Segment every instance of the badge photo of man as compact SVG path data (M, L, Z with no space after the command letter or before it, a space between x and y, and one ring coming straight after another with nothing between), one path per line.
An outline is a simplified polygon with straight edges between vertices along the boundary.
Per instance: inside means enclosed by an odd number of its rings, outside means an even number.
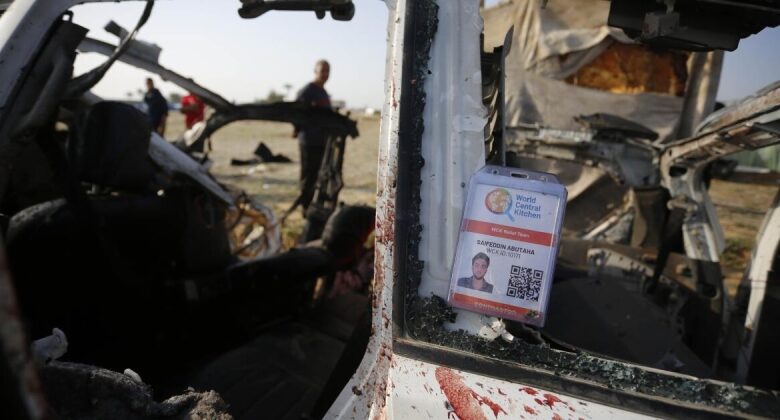
M485 279L490 263L490 258L485 253L479 252L472 259L472 276L468 277L463 277L458 280L457 285L460 287L468 288L488 293L493 293L493 285Z

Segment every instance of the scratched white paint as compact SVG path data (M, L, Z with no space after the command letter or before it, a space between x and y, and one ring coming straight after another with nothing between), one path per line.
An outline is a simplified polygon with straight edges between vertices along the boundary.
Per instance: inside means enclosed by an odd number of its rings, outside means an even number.
M767 289L766 285L780 244L780 191L778 191L769 210L766 215L759 230L759 235L756 246L751 257L750 265L748 274L751 290L745 322L745 331L752 332L744 342L739 354L737 362L737 372L739 380L744 384L749 371L757 332L760 327L769 328L769 322L760 323L761 308L766 295Z
M422 140L422 154L425 161L422 171L420 222L423 227L418 256L424 265L419 292L423 298L433 294L446 299L449 287L450 275L469 178L485 163L484 144L484 130L487 112L481 101L482 91L479 38L483 24L479 12L479 0L451 0L438 2L438 28L431 47L429 66L430 72L425 82L426 102L423 118L425 127ZM465 313L458 319L479 318L477 314Z
M392 354L392 297L394 265L393 251L395 232L395 193L398 162L398 151L399 108L403 59L404 19L407 4L406 0L385 1L389 11L388 15L385 93L380 131L379 154L378 158L375 259L375 286L372 301L373 310L372 327L373 333L370 337L366 352L357 370L326 414L324 418L349 418L353 419L386 418L389 408L388 394L390 385L389 376Z
M496 416L487 403L479 405L486 419L530 419L539 418L552 419L556 414L563 419L646 419L650 417L552 392L546 390L456 370L452 370L453 376L460 376L465 386L476 394L471 397L476 401L480 399L487 399L502 409ZM436 374L437 369L447 369L436 365L395 355L393 366L390 375L392 380L391 393L392 406L389 418L402 419L446 419L458 414L454 410L453 404L444 392Z
M20 77L43 41L54 21L72 6L82 3L118 1L116 0L15 0L0 18L0 80L4 81L0 85L0 113L6 105L10 95L15 88L17 83L21 81ZM127 1L139 1L137 0L123 0Z
M487 111L482 102L482 86L479 37L483 29L478 0L452 0L438 2L438 27L431 46L428 75L425 81L426 105L423 113L424 129L422 139L422 154L425 164L421 171L421 195L420 222L423 228L419 248L419 258L424 264L419 289L419 296L428 297L433 294L445 299L449 288L450 276L469 179L485 163L484 144L484 128L487 123ZM499 319L455 308L458 315L455 323L444 324L448 330L463 330L491 340L505 333L505 326Z

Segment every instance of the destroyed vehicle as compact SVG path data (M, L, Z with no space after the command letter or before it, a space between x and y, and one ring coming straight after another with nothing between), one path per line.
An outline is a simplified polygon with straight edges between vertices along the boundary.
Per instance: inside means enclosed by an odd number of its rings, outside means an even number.
M760 12L735 4L713 6L698 2L506 1L483 14L485 27L482 35L476 2L407 2L412 20L403 40L415 50L400 73L400 131L386 158L401 156L389 182L379 185L379 191L390 190L392 198L378 206L378 258L385 251L385 283L393 282L393 356L388 369L405 383L411 377L434 390L430 395L445 398L456 416L561 416L605 405L626 411L599 412L595 417L628 416L628 411L659 417L773 416L778 406L775 332L756 325L775 322L768 293L778 259L778 195L766 215L738 296L731 298L725 289L719 258L723 248L722 232L707 191L713 161L739 151L778 144L777 84L767 87L746 100L713 114L721 54L710 50L735 47L740 38L780 23L777 10ZM529 169L554 173L569 186L569 199L545 327L540 329L447 307L446 303L466 190L471 175L488 162L516 169L519 176ZM407 405L428 408L420 398L409 397L396 387L385 400L396 415ZM681 19L662 34L649 34L654 19L672 19ZM728 13L743 18L735 25L718 25ZM383 229L382 216L394 218L396 229ZM568 401L563 394L589 401ZM481 84L471 76L481 71Z
M266 104L233 104L217 93L197 83L193 80L161 65L159 59L162 49L155 44L134 38L127 41L127 47L123 53L117 56L117 60L140 69L153 73L187 91L196 95L214 110L205 121L196 124L180 136L173 144L208 166L208 153L204 153L207 143L211 149L210 137L225 126L238 121L259 120L290 123L294 125L313 124L321 127L329 133L314 200L306 213L304 230L299 242L307 243L320 237L328 219L336 209L339 193L343 186L342 169L347 137L358 137L357 123L349 117L327 109L313 108L305 104L295 102ZM77 47L80 53L97 53L110 58L114 56L118 47L86 36ZM255 153L259 157L278 162L290 162L286 156L274 156L262 142ZM103 29L122 39L130 33L111 20ZM300 203L296 200L281 218L281 223ZM251 245L245 244L251 251L258 247L254 239ZM237 161L241 164L254 164L255 160Z
M355 326L366 311L372 252L368 239L374 226L374 209L366 206L338 206L345 138L357 136L356 121L336 112L294 103L236 105L182 77L182 87L198 92L214 110L200 136L185 144L172 144L151 131L146 116L130 105L102 100L89 92L117 59L133 59L146 50L134 38L152 12L154 2L148 1L138 24L131 32L109 24L120 37L118 46L96 45L110 50L104 64L81 75L73 76L73 62L79 49L90 47L87 30L71 21L73 1L52 7L41 2L22 1L4 5L0 24L11 37L2 40L3 70L17 69L7 76L2 109L2 235L11 277L4 271L3 297L11 305L15 294L24 328L3 337L4 362L14 364L2 381L19 387L7 389L10 400L44 403L28 394L31 377L8 380L22 368L13 355L24 337L45 338L36 344L35 359L46 364L38 373L48 403L38 406L2 407L12 417L114 418L165 417L228 412L239 417L256 418L258 409L274 417L296 418L311 411ZM207 170L207 157L200 146L218 129L237 120L268 120L295 124L316 123L329 133L325 157L306 227L307 239L317 241L282 253L279 221L269 209L241 192L218 183ZM254 370L266 388L266 405L240 389L230 394L228 382L240 383L249 371L236 370L233 376L219 373L244 364L233 355L243 347L269 363ZM362 290L332 299L321 299L338 276L358 276ZM301 396L294 399L277 399L278 386ZM3 317L3 330L11 332L14 320ZM41 19L47 23L27 31L29 22ZM85 378L95 378L91 386L84 383Z
M386 94L381 127L373 289L367 311L353 315L337 340L333 330L337 320L323 316L318 328L300 319L261 324L279 314L281 304L264 307L274 315L258 314L258 307L281 295L264 290L232 295L235 279L183 282L184 296L217 295L217 299L181 310L181 296L157 294L151 297L168 316L124 319L125 331L88 316L98 327L147 339L134 347L154 354L157 364L122 375L71 363L25 363L26 344L15 309L3 306L3 341L17 413L38 418L48 408L95 415L109 404L142 407L146 416L164 417L192 395L153 404L147 387L138 399L116 398L149 382L162 397L180 392L188 385L204 393L216 388L237 417L299 417L303 410L314 418L516 418L775 417L780 407L776 381L773 284L778 256L778 198L768 213L745 277L742 306L726 298L718 271L717 221L708 205L702 171L712 159L741 150L777 143L777 88L770 88L742 104L714 115L698 130L654 144L653 131L630 119L594 114L591 108L575 111L592 131L584 131L567 118L561 126L533 118L514 128L506 122L512 76L506 60L519 44L510 34L499 50L483 51L479 0L389 0ZM566 159L541 153L536 146L552 140L583 142L583 150L602 148L607 156L586 165L576 157L568 159L573 166L607 166L633 157L649 175L651 214L641 202L625 212L635 214L627 234L586 237L611 214L595 215L563 240L546 327L539 329L448 307L445 301L468 178L487 162L510 165L519 171L538 165L567 165ZM612 33L609 23L660 47L679 50L735 47L740 38L776 23L776 2L704 2L679 0L670 6L653 2L588 2L564 8L571 15L602 16L597 31ZM54 28L68 26L64 5L17 0L0 21L1 78L2 130L8 130L6 114L25 104L17 98L30 76L18 77L22 69L34 69L46 46L56 41ZM119 300L111 292L122 277L105 276L78 301L137 309L144 293ZM84 387L62 387L83 373L125 385L107 393ZM242 16L251 18L268 6L301 4L338 5L340 0L304 2L242 1ZM623 194L638 194L629 170L617 166L612 181ZM121 372L135 356L111 347L110 364L81 359ZM299 284L299 273L284 272L262 286L288 289ZM530 15L558 10L554 2L518 2ZM54 274L56 291L46 296L56 304L59 291L77 286ZM32 298L18 294L22 315L45 292L38 289ZM22 30L35 51L12 48ZM10 241L6 239L14 284L19 288ZM723 16L741 16L740 25L723 24ZM650 35L641 33L645 21L659 25ZM636 147L637 155L620 150L621 141ZM83 336L68 342L94 344L97 340ZM94 260L107 266L118 253ZM658 249L644 246L649 237L657 238ZM706 118L712 104L702 107L698 118ZM148 328L165 334L149 340ZM255 333L256 340L246 345L247 330ZM571 194L570 217L578 194ZM8 275L0 285L9 290ZM259 272L242 273L252 280ZM693 128L700 120L685 120Z
M751 282L763 281L763 274L745 272L739 292L728 287L720 259L725 247L724 234L708 190L712 177L778 186L779 173L748 177L721 159L743 150L756 150L776 144L774 99L779 93L777 82L746 99L713 113L724 51L688 51L661 35L645 39L650 46L632 41L625 32L605 25L610 22L626 22L626 14L641 13L619 3L575 2L581 13L566 13L575 4L561 0L545 9L524 6L524 2L510 2L485 11L487 42L501 42L504 106L501 113L504 160L510 166L554 173L568 185L569 199L558 267L567 274L590 279L575 282L561 277L553 291L552 306L571 307L584 300L588 307L553 315L543 330L554 339L582 349L624 360L702 377L730 380L775 389L780 386L774 373L769 374L763 361L749 368L745 362L755 350L749 349L755 313L747 313ZM756 238L756 244L777 242L777 233L766 225ZM509 23L500 21L505 13L514 17L512 33L503 41ZM731 133L741 128L739 141ZM612 284L592 279L612 278Z

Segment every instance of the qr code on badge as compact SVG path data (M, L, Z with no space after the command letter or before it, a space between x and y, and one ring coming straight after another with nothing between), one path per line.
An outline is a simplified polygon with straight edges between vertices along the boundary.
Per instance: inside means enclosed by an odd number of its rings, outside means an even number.
M506 295L520 299L537 302L538 301L542 283L543 271L513 265L511 268Z

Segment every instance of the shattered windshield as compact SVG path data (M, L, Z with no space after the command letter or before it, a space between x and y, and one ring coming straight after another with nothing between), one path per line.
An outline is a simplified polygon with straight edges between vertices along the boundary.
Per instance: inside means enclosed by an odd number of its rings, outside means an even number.
M479 9L484 23L478 63L442 53L458 19L442 22L441 16L455 12L447 6L418 7L416 50L421 56L413 73L426 83L413 93L428 100L410 104L424 121L408 125L407 137L419 136L421 144L408 150L422 159L409 162L398 172L412 171L410 204L404 209L416 223L400 241L410 240L401 276L406 276L404 322L409 337L539 369L558 377L576 377L621 389L739 410L748 406L770 408L775 397L752 388L779 389L774 361L760 356L772 347L774 333L764 329L768 341L756 338L758 317L774 323L765 295L778 255L778 168L770 162L750 167L731 157L738 153L764 153L777 143L777 84L756 92L744 91L745 99L724 101L718 94L724 51L691 47L665 33L646 43L630 31L617 29L613 23L636 11L613 7L603 2L506 2ZM567 189L568 196L549 299L541 328L497 315L496 306L535 307L544 273L531 264L540 252L533 239L507 240L513 228L533 226L514 219L526 217L527 197L519 194L500 199L487 195L484 205L505 222L473 240L465 232L478 232L466 201L470 177L485 163L521 170L553 173ZM435 94L450 87L439 80L470 74L477 64L482 76L482 86L462 84L450 127L431 107L445 106ZM700 390L715 384L707 379L740 384L705 397ZM470 239L468 261L452 264L457 244ZM469 311L454 308L464 292L474 304ZM493 211L509 202L518 212ZM480 96L487 116L472 104Z

